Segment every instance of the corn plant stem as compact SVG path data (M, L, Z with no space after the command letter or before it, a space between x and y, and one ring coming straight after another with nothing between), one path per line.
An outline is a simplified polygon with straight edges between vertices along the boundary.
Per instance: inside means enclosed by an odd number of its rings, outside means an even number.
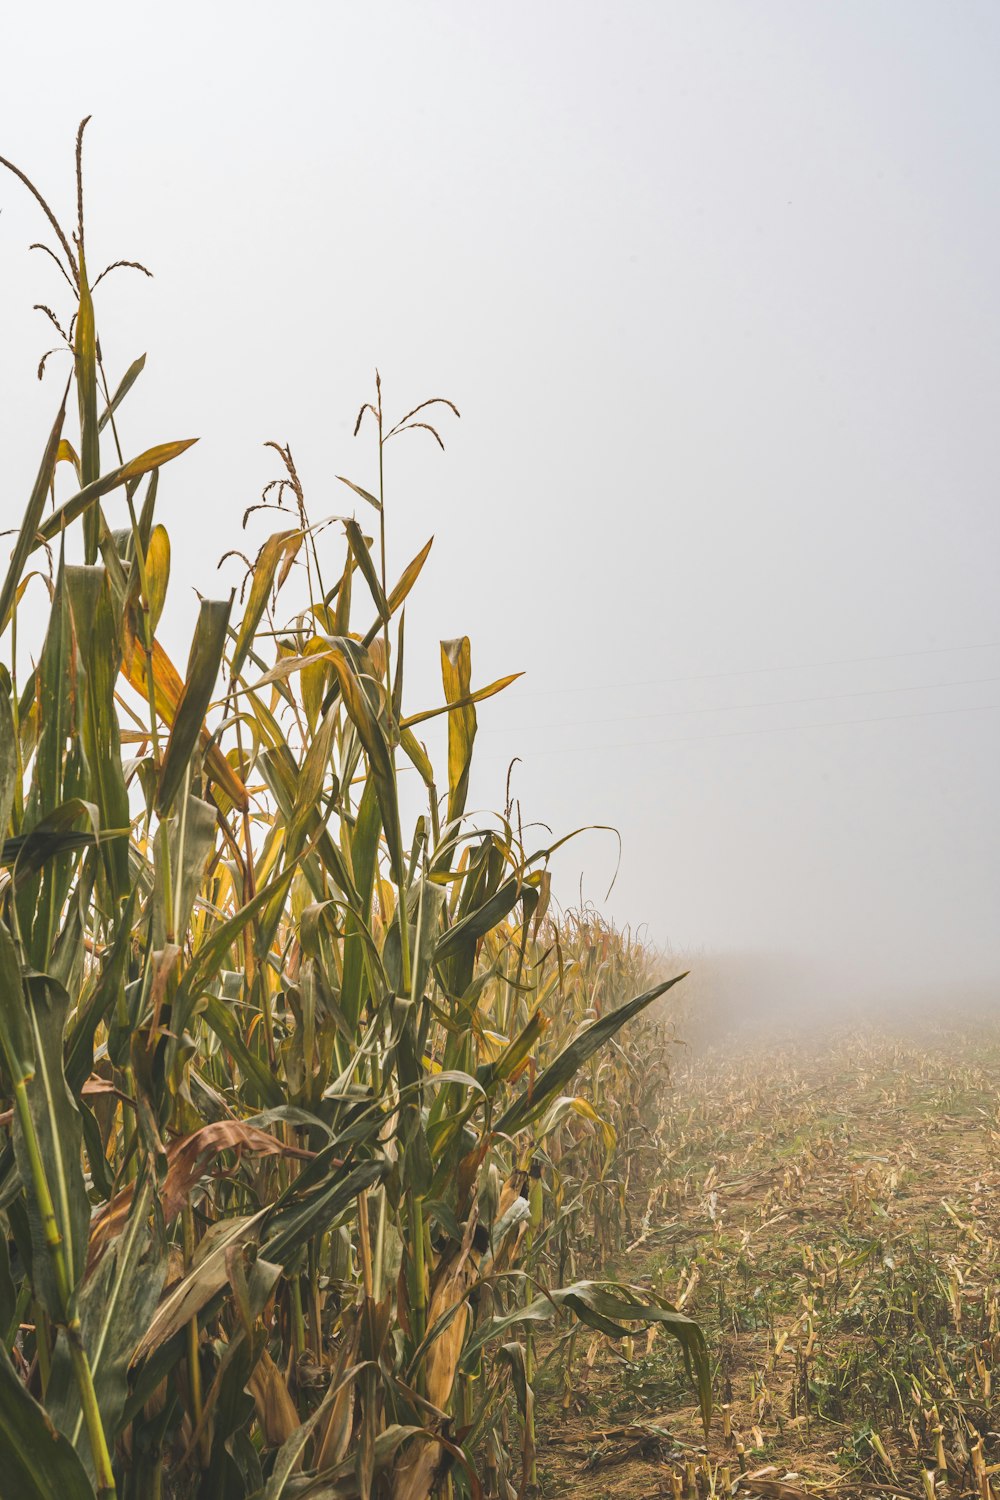
M427 1293L424 1239L425 1230L422 1202L411 1189L409 1193L409 1204L414 1271L414 1288L412 1316L414 1342L419 1348L426 1331ZM417 1372L417 1389L422 1396L425 1392L425 1382L423 1364Z
M134 1148L135 1139L138 1128L135 1118L126 1105L121 1103L121 1126L124 1157L124 1177L126 1181L133 1181L138 1176L138 1160ZM124 1067L125 1088L132 1099L137 1097L134 1071L130 1062ZM119 1024L124 1030L128 1025L127 1008L123 989L119 994L116 1006Z
M312 575L311 553L315 554L315 547L309 545L312 540L309 530L308 518L306 513L304 499L301 487L297 485L295 490L304 545L308 594L310 599L315 597ZM320 592L322 598L322 581L318 577Z
M64 1318L74 1377L80 1398L98 1485L99 1500L113 1500L116 1490L110 1454L97 1401L90 1364L82 1343L80 1321L76 1314L70 1314L72 1292L64 1242L55 1214L54 1205L27 1096L26 1080L22 1079L14 1084L14 1097L47 1247L51 1258L60 1307L60 1316Z
M563 1397L562 1404L564 1412L568 1412L570 1409L573 1391L573 1378L575 1353L579 1324L573 1326L568 1339L563 1375Z
M245 901L252 901L256 894L256 882L249 812L248 807L241 810L245 850L244 861ZM272 1014L265 970L261 977L261 1011L269 1063L273 1070L276 1063L276 1052ZM245 928L243 936L245 971L249 985L256 971L250 928ZM242 768L244 761L241 721L237 713L235 724L239 762ZM252 925L254 937L259 940L259 923L255 917ZM235 702L235 685L231 679L230 692Z
M301 1358L306 1351L307 1344L301 1288L301 1277L293 1274L289 1279L289 1285L291 1305L293 1345L296 1361Z
M19 1332L21 1323L32 1300L31 1287L27 1277L22 1284L16 1300L11 1320L4 1334L4 1345L10 1355Z
M383 420L380 380L376 377L379 480L380 571L383 600L387 598L387 573L385 513L384 454ZM410 996L411 980L408 929L405 894L403 849L400 841L395 855L400 874L397 905L397 916L400 934L401 958L401 977L404 996ZM394 795L398 798L396 782L395 739L389 623L387 612L383 619L384 664L389 752L392 771Z
M20 732L18 679L16 669L17 655L17 610L15 606L11 615L11 705L16 765L16 787L12 809L12 823L15 834L20 833L23 819L23 791L24 771Z
M75 1317L67 1325L67 1334L74 1376L80 1396L96 1475L98 1500L115 1500L116 1490L111 1458L101 1418L89 1362L81 1341L79 1320Z
M368 1202L367 1191L362 1189L357 1198L361 1266L364 1290L367 1297L372 1298L374 1289L372 1258L368 1217Z
M379 1206L374 1263L373 1286L373 1294L376 1301L380 1301L382 1294L382 1279L387 1206L386 1194L383 1187L379 1192Z
M310 1244L309 1257L310 1325L312 1351L318 1364L322 1362L323 1351L322 1312L320 1297L320 1269L322 1249L322 1235L317 1235Z
M111 395L102 358L98 352L97 366L104 394L111 429L119 466L124 464L123 451L120 442L114 413L111 403Z
M49 1321L48 1316L41 1304L36 1299L33 1309L36 1334L36 1353L43 1397L47 1392L51 1369L49 1342Z
M440 842L440 813L436 786L431 786L428 790L429 809L432 832L433 846L437 847Z
M150 614L150 598L145 554L136 518L131 490L125 486L140 586L140 611L142 619L144 652L146 665L146 683L150 717L151 744L154 767L158 773L161 762L153 664L153 632ZM165 919L167 928L166 941L172 944L176 938L172 928L173 908L169 842L165 835L162 844ZM152 810L147 804L147 834Z
M203 1408L199 1348L199 1330L197 1314L187 1323L187 1355L192 1424L197 1429L202 1423ZM194 1254L194 1226L192 1210L188 1201L182 1209L182 1225L185 1269L190 1269Z
M380 382L377 378L377 406L379 489L380 566L383 599L387 599L387 578L385 512L383 419ZM386 614L383 618L384 666L387 698L386 704L388 725L391 745L393 734L393 712L390 649L389 620Z
M525 1455L530 1461L524 1465L523 1480L536 1492L538 1486L535 1425L533 1400L529 1399L526 1405L524 1439ZM535 1371L535 1355L533 1335L529 1326L525 1331L525 1380L527 1388L531 1392ZM526 1256L530 1256L534 1246L535 1230L532 1226L528 1232L526 1244Z
M538 1479L537 1470L536 1438L533 1402L529 1401L526 1412L525 1425L525 1445L530 1461L528 1467L528 1479L532 1488L537 1489ZM526 1333L525 1350L525 1374L526 1384L530 1389L535 1373L535 1365L533 1336L529 1328Z

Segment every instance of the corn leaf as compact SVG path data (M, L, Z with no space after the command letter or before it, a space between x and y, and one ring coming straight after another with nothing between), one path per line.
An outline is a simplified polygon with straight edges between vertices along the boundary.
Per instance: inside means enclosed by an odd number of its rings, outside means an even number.
M66 397L64 398L49 437L32 491L28 501L0 595L0 635L5 630L16 601L18 587L26 561L36 544L36 535L40 526L56 465L62 429L65 419Z
M71 1291L79 1284L86 1263L90 1210L82 1169L82 1123L78 1106L66 1083L63 1061L63 1042L70 1001L65 990L46 974L32 973L23 980L35 1067L26 1089L30 1119L44 1171ZM38 1295L53 1321L62 1322L67 1312L47 1232L44 1202L40 1201L33 1149L25 1135L19 1114L14 1115L14 1151L23 1182L28 1185L27 1209L31 1231L33 1277Z
M471 692L471 648L468 636L441 642L442 676L446 700L451 710L448 717L448 821L457 820L464 813L467 800L472 753L477 727L477 719Z
M118 408L144 368L147 355L143 354L136 359L129 367L115 391L110 401L105 407L101 414L98 425L102 432L112 415Z
M587 1025L553 1062L538 1075L532 1087L518 1098L501 1116L496 1125L497 1132L514 1133L540 1116L551 1101L574 1076L592 1054L615 1035L626 1022L632 1019L687 975L681 974L650 989Z
M203 729L205 715L212 699L222 660L232 599L225 601L202 600L190 653L185 683L175 712L173 724L161 767L156 806L161 815L169 811L186 775L190 775L192 758Z
M43 1408L36 1402L18 1377L5 1347L0 1349L0 1471L5 1494L22 1500L95 1500L94 1488L79 1458L67 1438L56 1430Z

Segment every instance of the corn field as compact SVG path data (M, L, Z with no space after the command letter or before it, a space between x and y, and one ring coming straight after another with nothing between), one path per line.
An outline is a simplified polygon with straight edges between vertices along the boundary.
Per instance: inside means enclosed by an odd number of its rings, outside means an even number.
M183 485L185 439L132 454L126 400L144 365L106 372L95 317L95 276L85 235L81 127L76 149L77 222L66 231L30 178L6 160L43 216L45 273L58 288L46 380L67 380L0 589L0 1408L0 1495L35 1500L141 1500L529 1495L536 1485L533 1380L540 1339L562 1339L569 1370L578 1327L619 1339L656 1326L679 1342L708 1421L710 1369L700 1328L661 1295L597 1275L630 1232L628 1194L646 1171L647 1126L662 1077L663 1034L648 1008L671 987L650 950L591 911L558 912L550 891L550 844L529 843L510 807L486 820L466 813L478 706L514 678L475 687L468 638L441 643L441 702L420 708L408 699L404 670L405 606L430 552L429 542L395 580L387 577L384 448L403 433L437 443L458 412L444 398L420 402L398 419L383 410L379 381L357 420L378 485L339 482L348 515L313 518L289 448L273 445L276 476L253 515L275 527L251 557L227 559L238 585L229 597L202 600L183 670L160 644L171 571L170 536L158 518L159 487ZM419 734L434 716L447 716L447 763L439 777ZM423 811L405 828L398 783L403 767L422 787ZM45 600L44 639L29 630Z

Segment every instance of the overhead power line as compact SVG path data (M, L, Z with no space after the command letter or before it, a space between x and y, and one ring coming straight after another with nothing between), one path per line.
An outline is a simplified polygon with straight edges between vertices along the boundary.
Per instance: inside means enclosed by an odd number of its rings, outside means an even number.
M890 661L944 654L960 654L964 652L1000 649L1000 641L957 646L917 649L895 653L743 668L706 673L699 673L625 681L603 676L584 684L560 686L556 684L543 688L520 688L517 696L550 696L560 693L592 692L595 687L613 687L627 688L676 683L713 680L733 677L818 669L830 667Z
M508 727L498 726L486 726L479 729L480 734L506 734L616 723L635 722L655 718L734 712L778 706L792 706L862 697L937 690L994 683L1000 681L1000 676L993 676L928 684L909 685L771 700L760 700L739 704L656 710L636 715L620 715Z
M809 731L814 729L863 725L972 712L1000 711L1000 703L915 711L907 713L828 721L816 721L793 725L762 726L755 728L689 735L676 736L644 741L630 740L608 744L588 742L529 751L530 758L552 755L564 756L573 754L649 748L679 743L768 734L776 734ZM504 752L488 751L480 759L511 759Z

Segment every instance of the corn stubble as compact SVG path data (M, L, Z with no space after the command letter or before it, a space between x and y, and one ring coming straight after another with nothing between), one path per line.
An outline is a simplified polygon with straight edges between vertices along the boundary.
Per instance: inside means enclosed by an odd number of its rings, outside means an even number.
M157 637L170 574L170 538L156 518L158 485L190 444L172 441L130 457L120 410L144 363L139 358L112 389L99 350L84 233L81 130L77 146L78 221L70 236L18 168L49 222L51 256L73 298L71 322L45 308L72 369L0 591L0 834L0 1093L5 1098L0 1174L0 1492L33 1500L127 1497L306 1497L478 1495L526 1493L534 1483L533 1332L587 1325L614 1338L657 1325L681 1342L707 1416L710 1387L701 1331L664 1299L615 1282L574 1279L585 1241L598 1261L621 1245L660 1040L647 1019L607 1045L676 981L657 982L650 953L589 911L565 917L549 909L549 847L526 843L511 809L480 827L465 816L478 704L513 679L474 689L468 639L442 643L443 703L415 713L404 689L404 606L431 544L391 584L386 575L383 449L406 432L438 440L452 403L431 399L390 424L379 387L357 420L376 442L378 492L344 481L375 537L354 517L312 522L290 450L275 447L281 475L253 513L282 523L247 564L239 599L202 600L183 673ZM35 666L19 677L18 612L30 581L49 590L48 625ZM418 726L447 714L447 777L440 790ZM403 767L422 781L426 809L405 833L396 782Z

